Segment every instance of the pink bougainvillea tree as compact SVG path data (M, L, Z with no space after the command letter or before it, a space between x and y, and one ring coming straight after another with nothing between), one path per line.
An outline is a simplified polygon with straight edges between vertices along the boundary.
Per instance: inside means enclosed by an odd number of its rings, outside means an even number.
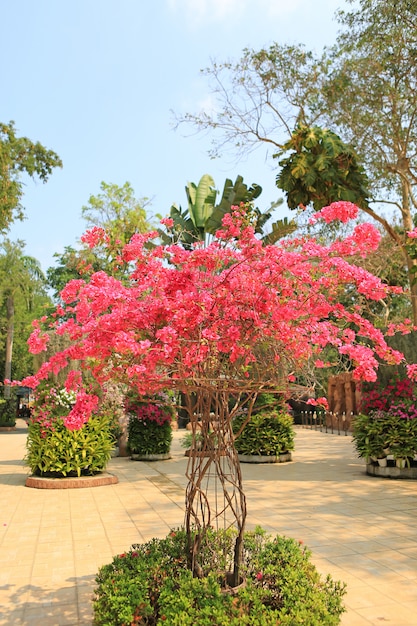
M23 384L34 387L43 379L63 368L71 360L78 360L99 385L111 380L125 382L145 396L169 388L180 390L186 400L193 426L201 426L200 455L190 456L186 497L186 527L193 539L189 546L190 567L199 575L198 555L205 529L222 518L238 527L232 582L237 582L246 509L239 465L233 444L232 419L239 412L246 411L248 420L257 394L263 390L283 392L288 372L313 357L320 366L322 353L331 345L348 358L356 379L375 380L379 360L398 364L403 356L388 346L381 332L362 316L358 307L346 308L339 303L340 290L346 286L369 299L383 299L390 289L377 278L347 260L350 255L364 255L378 246L379 234L370 224L359 224L347 238L325 247L310 237L283 240L277 245L265 246L257 239L242 207L235 207L233 212L225 216L222 229L210 245L186 250L179 245L162 246L155 243L156 233L134 235L114 262L130 266L130 281L123 283L101 271L86 279L73 280L61 291L62 302L52 318L40 320L35 326L30 342L32 352L44 350L51 329L70 338L70 345L41 366L36 375L25 380ZM67 428L80 428L88 418L92 406L91 391L83 388L81 376L74 375L67 380L67 388L78 392L77 401L67 420ZM348 202L337 202L314 215L315 220L351 219L357 215L357 207ZM92 246L105 244L106 233L96 228L85 233L84 240ZM214 486L210 496L209 478L221 482L222 501L214 500L220 491ZM165 227L173 225L166 218Z

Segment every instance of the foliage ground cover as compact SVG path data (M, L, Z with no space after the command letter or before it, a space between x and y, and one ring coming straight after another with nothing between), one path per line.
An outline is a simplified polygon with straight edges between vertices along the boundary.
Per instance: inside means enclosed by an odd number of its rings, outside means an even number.
M94 626L124 626L137 624L177 626L239 626L243 625L262 626L299 626L331 626L339 624L341 614L344 610L342 600L345 590L344 584L319 575L315 567L310 561L310 552L301 543L287 537L267 535L261 528L245 533L243 576L246 584L232 590L228 589L226 572L232 567L230 556L233 540L233 532L210 531L210 539L201 558L202 576L195 579L187 567L186 552L187 536L183 529L174 530L165 539L153 539L147 543L133 545L129 551L115 557L111 563L102 567L97 575L94 605Z

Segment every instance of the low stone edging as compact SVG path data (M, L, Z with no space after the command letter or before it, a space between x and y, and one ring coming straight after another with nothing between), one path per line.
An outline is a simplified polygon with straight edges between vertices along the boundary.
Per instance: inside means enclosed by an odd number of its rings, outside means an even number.
M92 476L70 477L56 478L40 477L31 475L26 479L25 486L40 489L65 489L84 488L104 486L118 483L118 478L112 474L105 472Z
M417 467L408 467L400 468L396 466L389 465L385 466L380 466L369 462L366 466L366 472L368 475L375 476L390 478L407 479L417 479Z
M283 463L291 461L292 457L291 452L287 452L276 456L247 455L238 454L238 458L241 463Z
M140 454L132 453L130 458L134 461L146 461L144 462L151 461L156 461L167 460L171 458L171 454L170 453Z

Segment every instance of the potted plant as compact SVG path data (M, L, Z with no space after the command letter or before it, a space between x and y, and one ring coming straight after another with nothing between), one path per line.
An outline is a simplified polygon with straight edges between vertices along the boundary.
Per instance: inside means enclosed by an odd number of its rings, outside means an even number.
M170 450L172 439L171 421L174 414L174 408L167 398L161 395L148 398L132 395L126 400L126 409L128 416L128 447L132 460L164 460L170 458Z
M5 431L14 430L16 426L16 408L15 401L11 399L6 399L0 398L0 432L1 430Z
M389 412L381 410L370 411L368 415L360 414L354 418L353 433L353 441L359 456L366 460L368 473L375 473L370 469L377 464L392 467L395 463L400 469L417 467L414 457L417 452L417 419L413 402L409 400L400 400L390 406ZM381 463L383 458L388 460ZM389 472L383 475L390 476Z
M282 462L291 460L291 452L294 448L294 442L295 432L293 426L293 419L284 408L273 408L274 404L267 398L268 394L263 394L258 400L260 409L255 409L248 423L242 427L245 421L245 415L243 414L235 418L233 426L236 435L235 446L241 462Z
M27 451L25 461L30 468L33 476L52 478L60 478L89 476L100 473L104 470L111 456L111 450L113 444L108 416L94 411L90 420L75 430L71 421L72 410L78 411L76 394L65 389L56 388L53 383L44 383L37 388L31 417L28 424Z
M353 440L358 456L365 459L367 463L375 462L379 459L386 458L386 450L388 445L388 436L385 431L389 431L388 415L382 411L375 411L368 415L360 414L354 418L353 429Z
M181 437L180 442L181 446L185 449L185 455L189 457L192 447L197 451L201 450L202 442L202 437L201 433L198 429L195 433L188 431Z

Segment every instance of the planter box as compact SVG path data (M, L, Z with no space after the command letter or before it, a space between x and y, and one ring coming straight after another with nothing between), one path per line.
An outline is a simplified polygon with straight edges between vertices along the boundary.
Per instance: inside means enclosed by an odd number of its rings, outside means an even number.
M135 461L157 461L166 460L171 458L171 454L169 453L161 453L159 454L131 454L131 459Z
M41 477L31 475L26 479L25 486L27 487L39 489L70 489L87 488L118 484L118 477L107 472L102 472L92 476L70 477L55 478Z
M291 452L287 452L276 456L249 455L238 454L238 458L241 463L253 463L257 464L266 463L282 463L291 461L292 457Z
M369 463L366 466L366 472L368 475L375 476L390 478L405 479L417 479L417 466L406 467L402 468L397 467L394 462L388 460L387 467L382 467L377 464Z

